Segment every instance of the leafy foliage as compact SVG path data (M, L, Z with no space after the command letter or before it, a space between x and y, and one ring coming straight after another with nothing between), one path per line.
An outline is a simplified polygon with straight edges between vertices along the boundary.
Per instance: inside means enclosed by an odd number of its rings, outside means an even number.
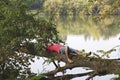
M30 79L32 80L39 80L45 77L44 75L39 75L41 76L35 76Z
M68 1L62 0L56 0L58 1L54 0L46 0L44 3L44 7L47 14L51 14L51 12L56 11L56 14L59 15L73 15L80 14L87 15L85 14L90 15L97 15L99 14L104 16L102 17L104 17L109 14L119 14L119 10L118 9L120 8L118 8L120 4L119 0L101 0L103 1L99 0L82 0L84 1L80 0L66 0Z
M105 57L109 58L109 54L113 52L114 51L116 51L116 49L111 49L107 51L101 50L96 51L102 54L101 57Z
M25 79L31 73L29 67L28 67L30 63L29 60L33 60L31 59L35 56L29 54L35 54L43 49L43 47L46 43L48 39L54 40L55 41L59 41L59 40L55 26L52 22L43 18L37 17L39 18L34 17L38 14L34 14L34 16L29 9L28 5L26 2L26 0L1 0L0 3L0 79L3 80L11 79L13 80L17 78ZM23 54L25 53L30 53L28 54Z

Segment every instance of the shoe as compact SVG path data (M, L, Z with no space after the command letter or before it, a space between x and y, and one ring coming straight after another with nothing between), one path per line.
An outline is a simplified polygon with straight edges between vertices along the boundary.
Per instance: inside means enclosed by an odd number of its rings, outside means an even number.
M86 54L85 57L87 57L91 55L91 52L90 52Z

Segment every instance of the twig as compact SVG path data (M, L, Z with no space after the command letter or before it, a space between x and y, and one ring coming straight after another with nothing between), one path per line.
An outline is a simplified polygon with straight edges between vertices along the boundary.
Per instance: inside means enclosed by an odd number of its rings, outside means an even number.
M113 47L111 50L117 47L120 47L120 45L116 45L118 46Z
M60 80L62 77L62 80L65 80L65 78L68 80L76 77L80 77L92 74L93 73L95 72L93 71L90 72L77 74L71 74L60 76L55 77L54 79L56 80Z

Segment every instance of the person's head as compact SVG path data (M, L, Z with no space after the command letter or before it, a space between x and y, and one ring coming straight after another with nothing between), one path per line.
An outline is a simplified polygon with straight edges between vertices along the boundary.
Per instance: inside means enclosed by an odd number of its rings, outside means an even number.
M48 47L53 45L53 43L49 42L47 42L46 46L48 46Z

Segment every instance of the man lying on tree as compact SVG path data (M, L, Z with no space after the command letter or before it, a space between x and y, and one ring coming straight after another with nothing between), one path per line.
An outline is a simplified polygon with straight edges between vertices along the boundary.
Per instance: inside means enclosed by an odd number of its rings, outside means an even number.
M81 53L77 50L71 48L67 46L59 44L54 44L50 42L48 42L46 46L46 49L51 52L55 52L58 53L58 59L59 57L58 62L59 63L61 59L60 53L61 54L65 54L65 55L67 59L68 63L73 63L73 61L74 60L70 59L69 55L81 55L83 54L79 54ZM90 55L91 53L91 52L88 54L82 55L86 57Z

